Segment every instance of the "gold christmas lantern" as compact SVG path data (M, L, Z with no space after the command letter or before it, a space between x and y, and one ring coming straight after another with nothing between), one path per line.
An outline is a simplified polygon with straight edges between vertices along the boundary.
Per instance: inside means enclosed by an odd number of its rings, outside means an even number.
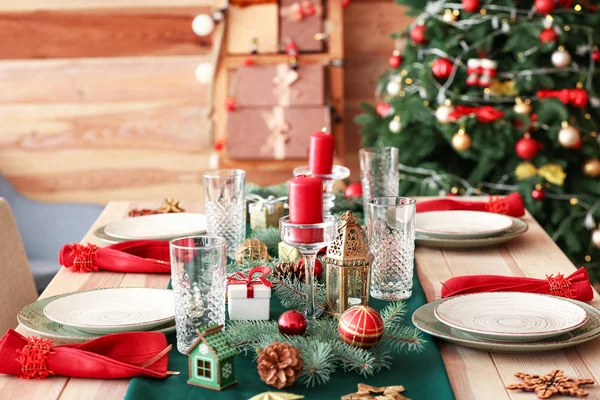
M336 239L328 246L327 253L323 260L327 264L326 271L326 311L330 314L339 315L352 306L361 305L368 305L370 284L370 269L372 256L368 254L365 237L357 221L349 210L339 219Z

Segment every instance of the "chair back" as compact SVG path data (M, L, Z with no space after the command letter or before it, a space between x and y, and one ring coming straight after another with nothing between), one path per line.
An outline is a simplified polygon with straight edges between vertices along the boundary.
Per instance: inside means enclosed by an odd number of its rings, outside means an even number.
M13 328L17 326L16 316L22 307L36 300L37 293L32 274L29 267L27 258L16 223L9 204L4 198L0 198L0 337L9 328Z

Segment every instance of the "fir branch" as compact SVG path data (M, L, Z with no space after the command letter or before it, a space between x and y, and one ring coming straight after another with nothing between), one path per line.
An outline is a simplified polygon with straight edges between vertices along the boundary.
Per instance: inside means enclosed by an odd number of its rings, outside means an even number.
M387 327L386 325L381 343L386 345L393 351L399 352L402 351L419 351L423 349L424 340L421 335L421 331L416 328L405 326Z
M228 336L232 344L245 354L249 351L256 349L260 345L264 344L265 340L264 336L268 336L270 338L276 338L279 333L277 322L269 320L265 321L241 321L233 320L228 322L225 332Z
M371 351L374 356L376 362L375 365L375 373L377 373L383 369L391 369L392 363L393 358L390 350L380 344L371 350Z
M315 340L324 341L329 341L338 339L339 336L338 331L338 320L334 318L328 317L319 319L309 324L307 332L309 336Z
M308 387L314 387L315 385L323 385L329 382L331 375L336 369L335 355L331 343L324 342L316 340L309 340L299 346L303 363L303 370L301 374L301 380Z
M337 340L332 342L332 347L337 359L344 371L353 371L365 377L372 375L375 371L376 362L375 357L371 352L363 349L351 346L341 341Z
M274 276L271 282L275 283L274 288L276 294L279 298L283 306L287 309L292 309L300 311L303 311L306 305L306 296L304 293L304 283L293 281L289 278L280 279ZM325 297L325 285L320 283L315 285L315 305L317 310L318 316L324 311Z
M406 303L402 301L396 301L388 304L381 310L380 314L386 327L392 328L402 323L402 321L406 313Z

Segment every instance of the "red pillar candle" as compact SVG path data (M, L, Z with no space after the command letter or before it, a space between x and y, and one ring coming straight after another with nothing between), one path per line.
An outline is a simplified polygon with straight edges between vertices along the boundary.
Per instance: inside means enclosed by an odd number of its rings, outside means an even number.
M289 219L292 224L315 224L323 222L323 182L318 178L309 176L301 175L290 180L289 185Z
M312 174L331 174L332 170L334 154L334 137L329 133L321 131L312 134L310 138L309 161L309 168Z

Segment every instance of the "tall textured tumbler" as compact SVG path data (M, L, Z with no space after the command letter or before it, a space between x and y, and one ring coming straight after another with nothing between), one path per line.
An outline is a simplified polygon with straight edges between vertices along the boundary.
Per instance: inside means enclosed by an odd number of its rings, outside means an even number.
M398 196L399 186L399 173L398 169L399 157L399 152L398 148L392 147L384 147L380 149L372 148L364 148L359 150L360 165L361 171L361 181L363 192L363 204L365 218L367 214L367 207L368 201L376 197L393 196Z
M409 298L412 294L412 287L415 241L415 224L416 202L413 198L397 197L379 197L369 201L368 205L367 224L370 251L374 257L371 266L371 286L370 293L373 298L391 301Z
M195 236L174 239L170 241L171 261L171 273L175 304L175 315L178 351L184 354L198 337L197 330L207 327L212 324L225 324L226 253L226 246L224 238L209 236Z
M246 209L245 194L246 172L240 169L225 169L206 172L203 174L203 178L205 197L205 210L207 217L207 231L209 235L222 237L226 240L227 250L227 256L234 259L236 250L245 239L246 231Z

